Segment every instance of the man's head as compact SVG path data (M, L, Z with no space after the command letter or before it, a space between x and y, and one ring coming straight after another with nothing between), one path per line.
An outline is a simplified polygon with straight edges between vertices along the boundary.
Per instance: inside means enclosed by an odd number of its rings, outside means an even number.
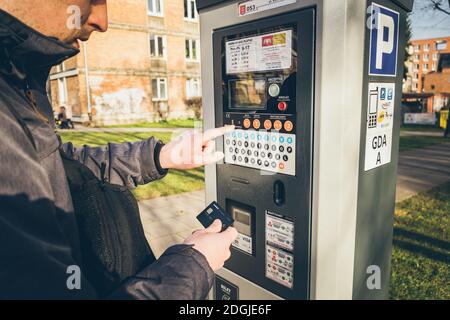
M108 22L106 0L47 0L43 1L29 0L0 0L0 8L6 11L20 20L32 28L47 36L55 37L67 44L79 48L78 40L87 41L91 33L95 31L104 32L107 30Z

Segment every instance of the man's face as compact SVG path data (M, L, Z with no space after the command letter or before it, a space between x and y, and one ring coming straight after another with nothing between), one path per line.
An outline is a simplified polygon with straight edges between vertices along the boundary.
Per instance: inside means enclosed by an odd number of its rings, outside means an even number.
M26 24L47 36L55 37L67 44L79 48L79 40L87 41L93 31L105 32L108 26L107 9L106 0L47 0L43 1L29 0L0 0L0 8L4 9L19 19Z

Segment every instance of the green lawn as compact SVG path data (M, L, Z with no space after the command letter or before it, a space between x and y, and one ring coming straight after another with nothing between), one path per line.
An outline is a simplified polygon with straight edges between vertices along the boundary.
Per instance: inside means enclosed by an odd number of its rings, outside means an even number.
M204 188L204 173L203 168L193 170L185 171L170 170L168 175L164 179L136 188L133 192L138 200L144 199L148 199L191 191L200 190ZM107 144L108 142L119 143L130 141L138 141L153 136L165 142L171 141L172 133L150 132L137 132L133 133L125 132L84 132L64 131L59 133L64 142L71 142L77 146L87 145L94 146L99 146Z
M133 124L121 125L103 126L103 128L194 128L195 125L200 126L202 125L202 120L195 119L189 118L191 119L177 119L165 121L153 122L144 122Z
M391 276L390 295L391 299L450 299L450 183L447 183L428 192L422 193L402 202L397 205L394 223L394 241Z
M417 148L421 148L430 146L446 142L450 142L449 138L446 139L442 137L424 136L401 136L400 139L400 152L408 150Z

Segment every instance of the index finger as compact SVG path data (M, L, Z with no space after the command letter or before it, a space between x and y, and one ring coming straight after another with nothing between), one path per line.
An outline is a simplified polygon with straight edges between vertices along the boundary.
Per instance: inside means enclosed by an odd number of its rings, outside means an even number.
M228 125L220 128L216 128L208 130L203 134L203 143L207 143L208 141L213 140L219 137L224 135L229 132L233 131L235 128L235 126L233 125Z

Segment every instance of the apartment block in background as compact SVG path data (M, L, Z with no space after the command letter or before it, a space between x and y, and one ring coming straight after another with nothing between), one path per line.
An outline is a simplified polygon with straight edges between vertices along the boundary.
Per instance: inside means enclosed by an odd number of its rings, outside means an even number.
M421 93L423 90L423 76L431 72L436 72L438 67L439 59L440 55L446 53L450 53L450 35L449 37L415 40L411 41L409 48L410 57L406 64L407 70L407 78L404 84L403 91L409 93Z
M450 37L444 37L440 38L436 38L410 41L409 49L410 57L406 63L407 73L407 77L403 85L403 101L405 105L422 105L422 111L431 113L438 111L447 104L450 94L449 86L450 84L450 74L448 74L446 63L450 49Z
M169 118L184 118L194 116L191 100L198 101L201 96L200 71L199 24L194 0L116 0L108 2L109 20L109 30L105 33L94 33L88 42L83 43L80 54L52 69L50 80L50 95L56 112L61 106L65 106L73 120L80 122L90 121L100 125L131 123L142 121L152 121Z

